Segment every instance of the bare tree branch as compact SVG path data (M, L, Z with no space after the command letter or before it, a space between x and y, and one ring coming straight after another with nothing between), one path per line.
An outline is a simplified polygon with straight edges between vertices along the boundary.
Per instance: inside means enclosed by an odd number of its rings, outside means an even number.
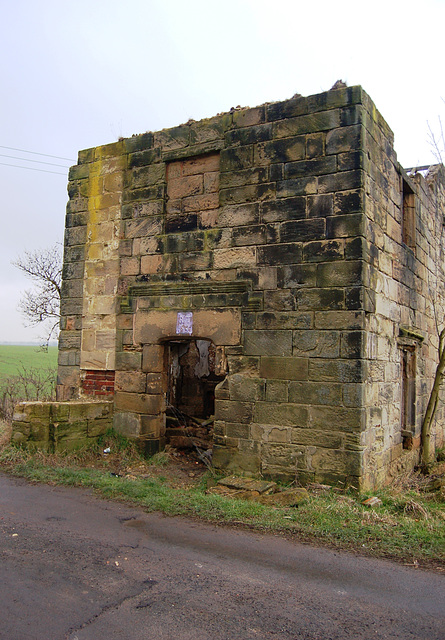
M45 329L46 333L45 344L47 345L50 339L57 334L58 325L60 318L60 306L62 271L62 258L61 249L57 245L51 248L26 252L11 263L22 271L25 275L33 281L34 288L25 291L19 305L19 309L30 327L47 323Z
M445 159L445 138L444 131L442 123L440 116L438 118L438 132L434 132L431 126L428 121L429 137L429 142L437 161L443 164Z

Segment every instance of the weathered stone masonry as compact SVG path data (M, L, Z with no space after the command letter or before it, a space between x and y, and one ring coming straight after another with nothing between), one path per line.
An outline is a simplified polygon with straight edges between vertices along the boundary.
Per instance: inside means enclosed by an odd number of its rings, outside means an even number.
M114 393L114 425L117 430L144 443L148 451L154 451L164 443L166 402L171 402L171 376L192 344L198 359L205 353L213 353L211 370L205 369L189 396L216 392L213 461L216 466L231 471L283 477L300 481L349 482L364 489L384 482L398 469L413 465L418 454L420 426L437 359L436 315L443 309L443 261L444 167L431 168L425 179L419 172L409 177L397 163L391 131L363 89L357 86L228 113L80 152L78 164L71 169L66 224L58 399L91 398L106 378L106 393ZM440 410L433 437L437 445L443 440L444 414ZM193 323L185 331L177 322Z

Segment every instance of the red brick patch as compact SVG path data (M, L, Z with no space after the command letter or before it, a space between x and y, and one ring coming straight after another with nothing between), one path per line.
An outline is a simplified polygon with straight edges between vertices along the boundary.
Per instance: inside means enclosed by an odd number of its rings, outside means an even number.
M114 391L115 371L89 370L83 372L83 378L81 382L82 390L85 395L96 396L114 396Z

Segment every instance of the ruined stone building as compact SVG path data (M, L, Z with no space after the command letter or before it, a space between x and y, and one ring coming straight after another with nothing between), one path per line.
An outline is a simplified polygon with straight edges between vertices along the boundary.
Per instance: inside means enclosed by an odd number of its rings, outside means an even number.
M58 401L51 410L60 426L71 407L79 421L94 423L112 420L116 431L139 440L149 454L165 446L167 414L196 416L204 420L214 414L213 465L226 471L308 481L351 483L363 489L385 483L398 470L411 467L418 460L420 426L437 364L438 334L436 323L443 324L444 296L443 250L445 175L442 165L407 174L397 161L390 129L362 87L356 86L239 110L79 152L78 164L71 168L66 223L61 332L59 347ZM432 437L436 445L443 441L445 412L439 410Z

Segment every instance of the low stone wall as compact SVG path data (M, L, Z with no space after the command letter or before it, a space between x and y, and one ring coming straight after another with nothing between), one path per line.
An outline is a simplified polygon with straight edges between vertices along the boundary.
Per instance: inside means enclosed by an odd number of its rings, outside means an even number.
M113 415L113 401L73 401L69 402L23 402L17 405L14 414L11 443L30 449L38 449L49 453L76 450L89 445L96 439L112 427Z

